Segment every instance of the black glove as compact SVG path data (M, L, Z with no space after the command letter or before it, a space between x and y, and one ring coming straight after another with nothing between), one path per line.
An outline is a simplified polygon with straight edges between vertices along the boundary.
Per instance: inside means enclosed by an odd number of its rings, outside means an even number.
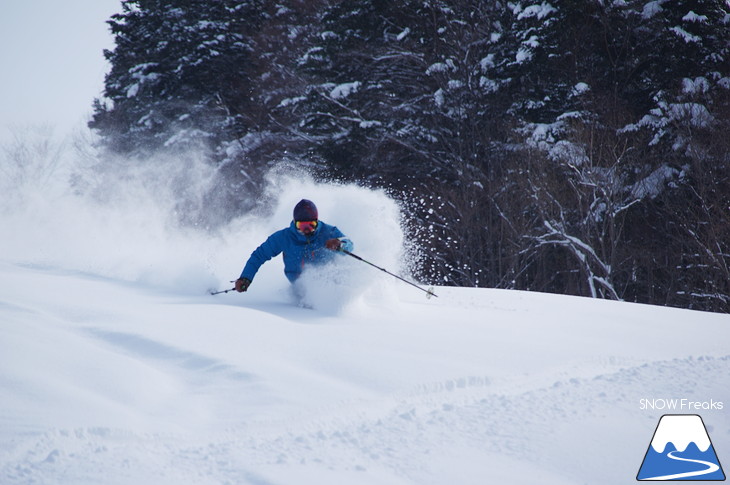
M251 283L251 280L250 280L246 278L240 278L235 281L235 290L239 292L246 292Z
M334 238L326 241L325 244L326 248L330 250L340 250L342 245L342 241L340 239Z

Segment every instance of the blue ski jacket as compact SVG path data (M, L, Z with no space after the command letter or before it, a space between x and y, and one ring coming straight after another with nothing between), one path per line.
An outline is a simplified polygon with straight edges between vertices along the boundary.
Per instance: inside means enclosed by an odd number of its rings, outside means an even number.
M336 251L328 250L325 246L326 241L335 237L342 241L342 250L352 251L353 243L336 227L320 221L316 229L311 235L307 236L299 232L292 221L289 227L280 230L269 236L265 242L252 252L240 276L252 281L262 264L283 252L285 276L293 283L300 275L306 265L313 265L324 264L337 255Z

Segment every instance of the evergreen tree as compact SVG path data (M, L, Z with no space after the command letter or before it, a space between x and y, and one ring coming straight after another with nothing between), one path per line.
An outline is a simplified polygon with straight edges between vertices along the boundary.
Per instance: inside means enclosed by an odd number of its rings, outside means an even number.
M685 307L729 311L730 223L726 208L730 205L729 144L726 137L718 134L727 132L730 126L730 44L727 33L730 22L730 6L725 2L713 0L647 3L641 11L644 28L641 32L641 43L656 49L662 46L661 55L655 54L648 59L641 73L647 96L644 111L638 114L639 120L624 127L625 131L643 138L645 161L665 176L664 190L648 205L646 218L653 233L663 238L658 252L664 256L654 261L653 275L643 266L639 274L647 280L637 280L645 288L651 285L654 299ZM661 283L656 282L655 274L661 274Z
M258 25L260 12L256 0L217 0L212 2L203 0L126 0L122 2L123 12L113 16L109 23L116 42L115 50L104 52L113 67L105 80L105 102L95 102L95 115L89 126L102 134L105 145L118 153L141 153L162 148L182 151L193 144L215 148L222 140L240 135L246 130L244 116L250 102L246 94L250 89L248 81L252 64L250 35Z
M419 106L429 87L423 85L423 73L426 68L423 51L428 42L430 17L424 14L422 2L407 0L394 2L354 0L336 2L325 10L316 41L300 59L300 71L311 80L292 107L301 118L300 126L317 146L316 151L336 174L346 176L369 177L385 175L403 165L430 156L415 143L419 128Z
M206 146L229 184L228 200L244 199L237 209L253 206L266 170L283 159L315 169L317 173L387 188L404 203L410 240L424 249L415 275L435 283L529 289L722 310L730 309L730 262L729 171L730 92L727 27L730 23L727 1L715 0L512 0L300 0L268 2L261 0L124 0L124 11L110 21L117 47L106 54L113 66L106 80L106 101L97 101L92 124L108 147L125 155L160 149L179 151L191 146Z
M668 303L685 299L670 284L680 279L690 282L681 287L707 287L705 294L716 295L709 283L698 284L699 278L682 276L673 262L659 270L659 262L688 259L689 254L714 254L709 260L685 265L686 269L713 266L720 281L728 263L720 257L722 241L712 234L726 233L725 217L711 217L707 197L723 191L706 188L705 184L726 184L724 175L711 180L690 169L696 163L722 167L727 158L709 134L727 122L727 89L723 87L727 62L726 15L718 2L592 2L586 6L583 2L557 1L535 5L526 3L514 5L515 62L502 59L514 100L511 110L520 121L527 145L538 150L529 155L532 165L527 178L537 219L530 232L535 263L542 261L544 275L525 270L537 287L553 291L642 300L659 298ZM685 227L681 245L670 244L680 227ZM698 227L689 224L690 216L703 215ZM702 237L694 237L700 227L714 227ZM656 248L657 253L647 260L645 247ZM558 251L571 255L570 259L555 258ZM654 266L653 278L646 271L646 264ZM709 252L707 240L718 241Z

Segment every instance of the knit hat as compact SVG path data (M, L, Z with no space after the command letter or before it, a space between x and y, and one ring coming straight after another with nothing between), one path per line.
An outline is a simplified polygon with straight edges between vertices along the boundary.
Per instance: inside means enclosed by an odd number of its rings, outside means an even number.
M293 213L293 217L295 221L309 221L318 220L318 211L316 205L311 201L306 199L302 199L295 207Z

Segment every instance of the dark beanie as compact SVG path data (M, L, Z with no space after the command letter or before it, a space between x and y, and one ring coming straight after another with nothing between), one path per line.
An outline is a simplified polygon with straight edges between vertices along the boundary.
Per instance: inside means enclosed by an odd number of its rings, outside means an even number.
M318 220L318 211L316 205L311 201L306 199L302 199L295 207L293 213L293 217L295 221L307 221Z

